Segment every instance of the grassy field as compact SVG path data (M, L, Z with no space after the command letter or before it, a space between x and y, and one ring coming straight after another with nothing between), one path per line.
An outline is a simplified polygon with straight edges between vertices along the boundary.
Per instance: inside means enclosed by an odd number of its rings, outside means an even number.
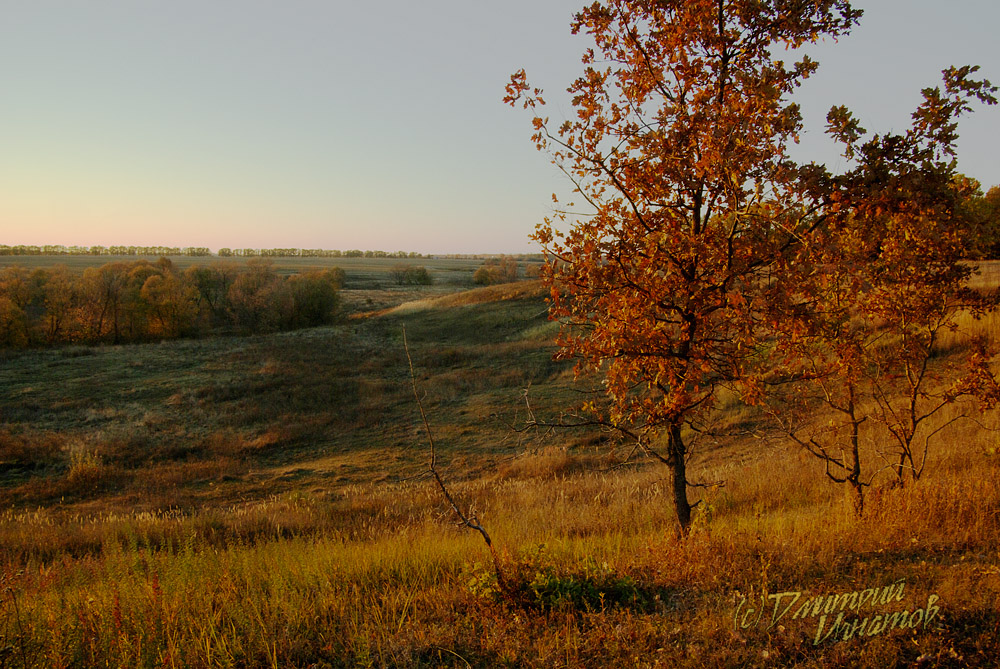
M550 417L581 396L568 366L554 361L542 287L530 282L464 291L441 277L450 269L422 259L438 280L430 289L396 289L373 269L369 283L346 288L350 316L338 325L267 336L179 341L148 345L10 352L0 364L0 667L647 666L922 666L995 666L1000 652L1000 469L994 416L950 430L935 450L925 478L909 489L874 489L866 518L856 519L842 489L826 481L817 462L777 439L727 439L701 444L691 465L694 479L727 483L695 492L702 500L691 537L676 538L667 469L650 461L623 462L629 450L600 432L515 432L509 427L526 419L525 390L537 415ZM440 456L439 467L461 506L474 512L493 537L509 588L501 593L480 536L458 526L427 471L427 441L411 391L402 335L404 327ZM876 616L894 620L895 629L842 641L851 622ZM851 594L867 603L845 609L848 626L823 639ZM973 324L995 338L997 320Z
M330 258L308 257L277 257L271 258L279 274L288 274L339 267L348 275L348 288L382 288L394 285L388 271L393 267L399 265L426 267L436 283L454 287L459 286L468 287L472 285L472 273L483 264L482 260L467 258L432 257L422 258L375 258L353 257ZM66 255L62 256L0 256L0 269L16 265L32 268L46 268L59 264L67 266L71 271L80 272L91 267L97 267L110 262L130 262L143 258L152 262L157 261L158 256L108 256ZM182 270L195 265L201 266L216 263L228 263L238 267L246 266L247 258L192 257L188 256L169 256L170 260Z
M279 257L270 259L279 275L288 275L338 267L344 270L346 279L341 292L346 313L374 311L430 296L447 294L474 287L473 274L483 264L482 260L467 258L432 257L424 258L314 258ZM70 271L78 274L89 268L95 268L113 262L133 262L139 259L155 262L159 257L66 255L62 256L0 256L0 271L7 267L18 266L34 269L65 265ZM416 286L398 285L391 275L391 270L398 266L418 266L426 268L433 282L430 286ZM171 262L182 271L192 266L205 266L220 263L242 268L246 266L247 258L233 258L170 256ZM537 268L542 264L536 260L519 262L522 276L529 268Z

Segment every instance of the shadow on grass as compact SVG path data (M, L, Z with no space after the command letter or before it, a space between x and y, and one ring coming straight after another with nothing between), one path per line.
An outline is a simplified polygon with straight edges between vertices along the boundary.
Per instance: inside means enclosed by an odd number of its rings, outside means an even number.
M506 587L501 589L494 572L480 565L475 566L469 580L469 589L474 595L492 602L530 611L557 611L600 612L612 609L627 610L636 613L661 613L680 608L682 599L680 594L667 587L646 584L628 575L621 575L607 568L589 564L573 569L558 568L535 557L524 559L514 565L509 565L505 575Z
M412 662L414 666L421 667L514 667L519 665L503 658L500 654L483 648L459 647L452 649L441 646L429 646L413 652Z

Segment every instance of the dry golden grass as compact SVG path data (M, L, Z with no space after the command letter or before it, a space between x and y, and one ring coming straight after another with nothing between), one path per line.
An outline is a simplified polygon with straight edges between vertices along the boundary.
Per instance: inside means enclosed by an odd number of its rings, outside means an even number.
M487 556L477 536L457 530L430 481L344 487L339 495L324 498L296 495L196 514L134 514L55 522L39 512L5 520L5 545L32 544L76 534L76 546L97 545L74 558L72 545L50 545L50 558L27 558L22 575L7 574L29 639L28 654L39 667L78 663L284 666L372 664L376 666L464 665L569 666L760 666L878 666L930 657L952 666L993 666L997 626L1000 465L993 459L980 464L976 485L956 472L909 489L887 491L861 521L805 465L779 471L763 457L706 498L706 508L689 540L679 541L670 530L669 492L657 467L628 471L529 475L455 484L456 497L477 511L500 547L505 568L523 585L518 601L500 599L492 593ZM797 590L810 597L885 585L905 580L905 606L913 610L933 594L940 596L941 627L813 646L817 620L782 620L782 629L735 629L732 619L738 597Z
M701 490L691 537L677 539L667 469L648 461L622 462L630 450L599 432L511 433L506 423L525 418L522 391L529 385L536 412L553 412L573 398L566 366L551 363L541 294L527 283L406 307L344 325L268 337L25 354L0 371L0 501L0 667L143 666L309 666L754 667L996 666L1000 648L1000 468L996 417L955 423L932 448L926 475L917 484L895 489L876 478L865 518L856 518L842 488L824 479L820 462L777 440L734 438L702 441L690 465L693 480L726 484ZM931 626L816 644L817 615L741 627L738 612L767 594L798 592L803 600L901 583L905 586L899 606L913 612L937 594L940 612ZM461 529L426 472L425 439L409 392L400 331L404 324L441 454L439 465L457 501L491 531L510 588L501 593L480 536ZM723 428L752 425L756 415L727 399ZM875 463L882 435L866 433L866 460ZM889 605L870 608L871 615L893 612Z

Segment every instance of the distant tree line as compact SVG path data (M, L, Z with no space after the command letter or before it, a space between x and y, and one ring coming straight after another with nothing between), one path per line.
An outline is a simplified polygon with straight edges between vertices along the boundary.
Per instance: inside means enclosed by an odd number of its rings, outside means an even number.
M17 245L0 245L0 256L70 255L75 256L152 256L156 257L169 256L207 257L214 255L210 249L205 247L135 246L111 246ZM234 249L225 247L218 250L218 257L273 257L277 258L296 257L314 257L329 258L352 257L379 258L423 258L422 253L400 251L390 252L375 250L349 250L345 251L318 249L280 248L263 249L257 248L240 248Z
M203 247L138 246L80 246L46 245L41 246L29 245L18 245L14 246L0 245L0 256L29 256L48 255L93 256L180 256L200 257L212 255L211 249Z
M489 285L513 282L517 280L519 271L519 266L517 262L513 257L505 256L498 258L488 258L481 267L476 270L473 275L473 283L480 285Z
M531 262L544 263L547 257L544 253L522 253L520 254L442 254L434 255L435 258L440 258L466 260L499 260L505 258L511 258L519 262Z
M17 265L0 270L0 348L19 348L70 343L123 343L198 336L219 332L257 333L314 326L331 322L339 303L338 290L344 281L344 270L337 268L285 276L278 275L269 259L251 259L245 267L219 263L179 271L167 257L156 261L112 262L74 275L64 266L31 270Z
M421 253L401 251L389 252L377 250L335 250L313 249L279 248L268 249L240 248L234 249L223 247L218 252L219 257L279 257L283 258L290 257L348 258L423 258Z
M283 258L292 257L315 258L438 258L464 260L493 260L510 257L520 262L545 262L545 255L540 253L528 253L508 255L486 254L426 254L402 251L389 252L378 250L354 250L282 248L237 248L223 247L216 252L219 258L245 258L262 257ZM157 257L170 256L209 257L213 255L212 250L206 247L138 246L131 245L99 246L34 245L0 245L0 256L146 256Z

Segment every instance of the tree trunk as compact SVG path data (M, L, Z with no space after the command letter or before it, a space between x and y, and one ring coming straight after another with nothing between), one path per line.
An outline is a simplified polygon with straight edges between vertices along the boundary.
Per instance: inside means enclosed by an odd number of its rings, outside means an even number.
M686 449L681 434L681 428L679 424L672 424L669 429L669 459L673 475L673 491L674 503L681 535L686 537L691 521L691 506L688 499L687 492L686 465L685 459Z
M854 408L853 395L852 397L850 414L852 421L851 448L851 466L848 477L848 481L852 487L854 510L858 518L862 517L864 510L864 487L862 482L861 473L860 447L859 442L860 425L865 419L858 420L855 415Z
M851 480L852 490L852 501L855 514L859 518L863 516L864 510L864 488L857 482Z
M896 470L897 480L898 484L902 487L905 483L905 471L906 455L905 451L901 451L899 461L895 468Z

